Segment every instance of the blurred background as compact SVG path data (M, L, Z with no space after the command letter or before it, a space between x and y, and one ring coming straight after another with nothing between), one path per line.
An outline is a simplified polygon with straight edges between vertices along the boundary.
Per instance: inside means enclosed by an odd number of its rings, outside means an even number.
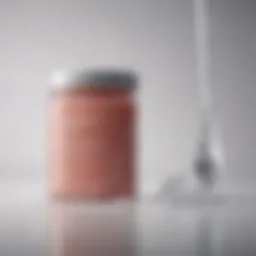
M196 66L193 21L193 0L64 0L60 1L0 0L0 29L1 33L0 46L0 84L1 88L0 99L0 179L4 182L8 180L17 181L25 180L44 181L46 177L46 130L47 98L49 94L48 78L51 73L57 69L67 68L105 66L131 67L139 72L142 81L137 95L140 108L138 138L139 142L138 163L141 188L149 190L168 175L174 176L189 169L196 140L198 109L196 78ZM212 0L210 14L212 55L212 88L216 113L222 128L226 154L227 168L227 178L233 182L247 184L256 182L256 157L255 129L256 119L255 113L256 103L255 75L256 71L256 0Z

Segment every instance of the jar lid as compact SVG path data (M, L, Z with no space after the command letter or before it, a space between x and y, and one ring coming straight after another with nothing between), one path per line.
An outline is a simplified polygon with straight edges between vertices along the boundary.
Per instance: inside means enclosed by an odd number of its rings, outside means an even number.
M86 89L117 89L132 90L136 88L138 79L136 73L130 70L112 69L95 69L93 70L81 70L65 71L61 71L55 72L51 78L51 84L53 89L83 88Z

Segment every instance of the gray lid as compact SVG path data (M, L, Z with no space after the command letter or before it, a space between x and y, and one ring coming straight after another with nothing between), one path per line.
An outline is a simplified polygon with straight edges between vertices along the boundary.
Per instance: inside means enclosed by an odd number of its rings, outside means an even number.
M128 90L132 90L136 88L138 78L136 74L132 71L128 70L116 69L95 69L93 70L81 70L65 71L61 71L55 72L51 78L51 84L54 89L78 88L88 88L92 89L103 88L115 88Z

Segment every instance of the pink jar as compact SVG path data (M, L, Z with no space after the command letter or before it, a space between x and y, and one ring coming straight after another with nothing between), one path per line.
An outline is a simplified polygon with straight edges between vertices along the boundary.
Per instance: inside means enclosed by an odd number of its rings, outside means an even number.
M137 81L136 75L129 71L101 70L94 70L90 71L86 71L67 73L58 73L53 76L53 87L49 107L50 126L49 133L49 160L51 192L53 196L68 198L95 198L132 197L135 193L135 112L134 91Z

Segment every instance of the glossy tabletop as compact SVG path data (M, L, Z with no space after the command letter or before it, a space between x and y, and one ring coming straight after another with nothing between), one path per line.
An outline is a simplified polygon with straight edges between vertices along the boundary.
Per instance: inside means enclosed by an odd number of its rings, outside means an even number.
M170 202L151 202L147 201L135 202L124 201L92 202L63 202L50 200L44 192L44 185L35 182L27 183L18 182L9 184L5 183L1 188L2 201L0 211L0 256L19 255L56 256L109 255L128 255L149 256L154 255L211 256L215 255L232 256L245 256L256 255L256 197L252 195L230 197L222 202L214 204L202 205L196 205L174 204Z

